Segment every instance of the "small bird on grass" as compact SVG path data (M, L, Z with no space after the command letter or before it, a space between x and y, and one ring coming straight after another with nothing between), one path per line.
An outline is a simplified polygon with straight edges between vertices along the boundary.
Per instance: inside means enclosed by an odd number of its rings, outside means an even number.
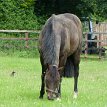
M12 72L11 72L10 76L14 77L12 76L14 76L16 72L14 71Z

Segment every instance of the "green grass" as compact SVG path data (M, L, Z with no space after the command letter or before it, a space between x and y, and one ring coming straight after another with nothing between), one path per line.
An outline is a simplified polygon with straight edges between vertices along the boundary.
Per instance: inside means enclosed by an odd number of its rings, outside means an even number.
M8 57L0 57L0 107L107 107L107 61L105 60L96 60L82 59L80 64L80 68L79 85L78 83L79 91L78 97L77 99L73 99L73 79L69 78L63 78L62 85L62 94L61 101L48 101L45 93L44 98L43 100L38 99L41 82L41 68L39 60L39 58L28 58ZM16 73L14 77L11 77L10 75L12 71L15 71Z

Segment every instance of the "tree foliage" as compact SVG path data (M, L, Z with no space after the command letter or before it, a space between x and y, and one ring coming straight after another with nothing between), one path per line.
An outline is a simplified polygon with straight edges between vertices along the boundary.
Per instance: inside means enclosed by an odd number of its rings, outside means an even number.
M37 18L34 14L34 0L15 0L17 1L13 0L1 0L0 3L0 29L37 29L38 27L37 22Z
M46 19L54 13L54 14L58 14L67 12L75 14L80 17L84 16L100 18L106 19L107 17L107 0L0 0L0 29L40 29L41 27L41 25L43 25Z
M106 19L107 21L107 0L97 0L97 10L96 14L101 17Z
M68 12L75 14L80 17L83 16L89 17L94 16L100 17L107 18L107 13L106 15L107 9L107 0L37 0L37 2L35 6L36 8L35 7L35 12L37 15L41 15L46 14L49 16L54 13L56 14Z

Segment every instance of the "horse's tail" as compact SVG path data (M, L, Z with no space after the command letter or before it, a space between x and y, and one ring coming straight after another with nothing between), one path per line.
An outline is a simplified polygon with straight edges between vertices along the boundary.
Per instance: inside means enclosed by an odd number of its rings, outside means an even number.
M65 67L64 68L63 76L66 77L74 77L74 66L72 62L68 56Z

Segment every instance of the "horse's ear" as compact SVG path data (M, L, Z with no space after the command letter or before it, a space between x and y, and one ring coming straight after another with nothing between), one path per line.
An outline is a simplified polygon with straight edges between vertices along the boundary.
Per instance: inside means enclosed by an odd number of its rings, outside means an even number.
M61 76L62 73L62 69L63 71L64 67L60 67L59 69L58 67L58 71Z
M65 69L63 68L65 67L62 67L58 68L58 71Z
M47 62L47 68L49 71L49 64Z

